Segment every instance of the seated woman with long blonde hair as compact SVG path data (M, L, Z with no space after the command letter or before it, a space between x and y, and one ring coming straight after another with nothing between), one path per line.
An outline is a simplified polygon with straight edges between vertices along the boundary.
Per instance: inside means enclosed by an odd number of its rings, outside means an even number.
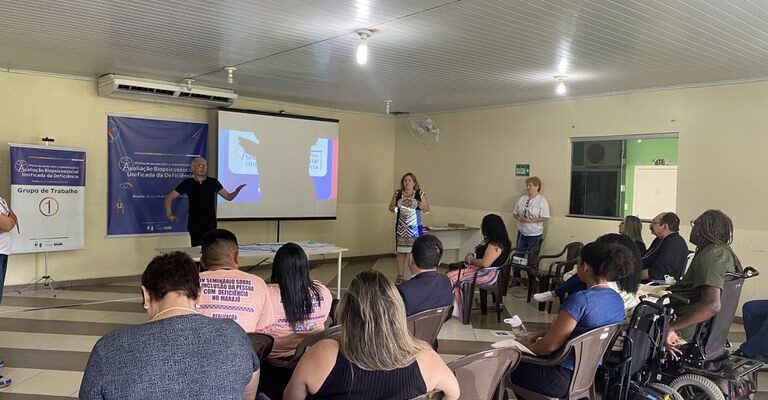
M338 315L342 330L340 340L323 340L309 348L298 364L284 394L284 400L306 399L309 395L313 399L410 399L435 389L442 391L446 400L457 399L460 393L457 379L429 344L414 338L407 329L404 304L393 283L377 270L364 270L356 275L351 282L339 305Z

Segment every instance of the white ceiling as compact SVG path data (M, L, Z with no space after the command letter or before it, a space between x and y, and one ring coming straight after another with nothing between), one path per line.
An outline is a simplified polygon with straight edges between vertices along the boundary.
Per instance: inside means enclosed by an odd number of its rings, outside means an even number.
M417 0L246 0L236 1L184 0L1 0L0 5L0 67L93 77L109 73L179 82L191 76L201 85L228 87L223 67L233 65L239 67L231 88L241 95L351 110L384 113L384 100L393 100L392 109L426 113L557 99L554 77L563 56L569 61L566 97L670 86L768 77L768 1L762 0ZM362 67L355 63L355 51L359 41L355 29L373 27L381 29L369 41L369 62Z

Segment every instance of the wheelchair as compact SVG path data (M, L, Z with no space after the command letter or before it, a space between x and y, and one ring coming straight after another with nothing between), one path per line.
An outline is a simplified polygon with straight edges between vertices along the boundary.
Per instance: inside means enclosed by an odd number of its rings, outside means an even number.
M621 336L625 338L622 352L609 355L597 378L603 381L603 393L606 398L627 399L686 399L739 400L752 398L757 390L757 372L765 366L758 361L729 354L727 336L737 308L744 280L757 276L758 272L753 267L746 267L743 272L728 273L721 294L721 310L716 316L698 325L692 341L681 348L683 355L678 361L671 360L666 353L664 343L670 324L675 320L674 309L662 305L667 297L684 304L688 301L670 293L654 301L645 299L635 308L627 330Z
M674 311L662 305L667 298L676 296L670 293L657 299L645 299L636 306L625 331L620 333L616 340L624 343L612 345L613 350L608 353L596 376L597 385L601 390L603 398L618 399L683 400L682 396L671 387L657 380L668 359L664 344L670 325L675 319ZM682 302L687 300L679 298Z
M672 387L687 399L738 400L752 398L756 392L758 371L764 367L762 362L729 354L728 348L730 347L727 337L737 309L744 280L758 276L759 272L751 267L747 267L741 272L727 273L721 296L721 311L709 320L698 325L691 343L681 347L683 354L679 361L668 363L667 367L661 370L657 380Z

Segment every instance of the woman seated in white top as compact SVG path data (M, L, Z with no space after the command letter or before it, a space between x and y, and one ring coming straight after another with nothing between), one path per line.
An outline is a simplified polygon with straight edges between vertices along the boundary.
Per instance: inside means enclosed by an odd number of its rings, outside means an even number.
M455 376L428 343L414 338L407 329L404 303L393 283L380 272L373 270L364 270L354 277L340 303L337 315L342 328L340 340L324 339L308 349L300 361L284 393L284 399L304 399L311 395L312 399L410 399L435 389L442 391L446 400L458 399L459 387Z

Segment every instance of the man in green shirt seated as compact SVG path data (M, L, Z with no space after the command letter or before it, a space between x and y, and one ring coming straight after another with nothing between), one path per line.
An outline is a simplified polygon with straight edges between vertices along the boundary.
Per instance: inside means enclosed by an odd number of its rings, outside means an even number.
M677 318L670 326L670 331L666 341L667 348L672 352L673 356L679 355L681 351L675 347L692 339L697 324L708 320L717 314L721 307L721 293L727 272L741 271L741 264L730 246L733 236L733 224L730 218L719 210L708 210L691 222L692 228L689 241L697 246L695 255L690 266L679 283L670 287L669 291L688 299L690 303L686 305L672 301L670 305L674 308Z

